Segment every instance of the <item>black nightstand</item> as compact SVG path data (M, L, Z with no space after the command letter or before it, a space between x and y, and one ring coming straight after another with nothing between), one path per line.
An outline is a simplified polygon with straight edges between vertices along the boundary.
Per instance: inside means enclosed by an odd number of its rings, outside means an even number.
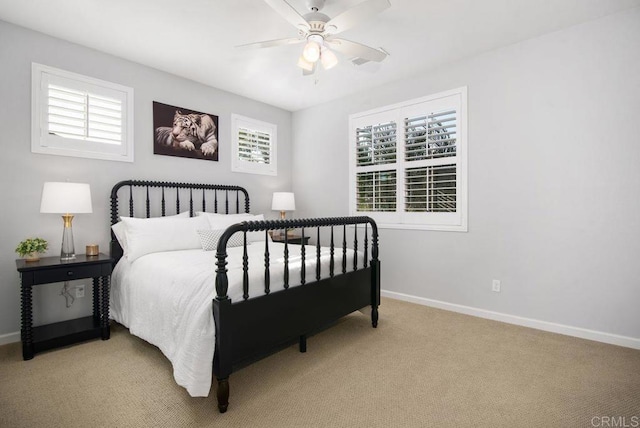
M109 290L113 259L103 254L96 256L77 255L75 260L61 261L59 257L45 257L35 262L27 262L23 260L16 260L17 269L20 273L21 285L21 319L22 323L21 334L24 360L32 359L35 353L49 349L99 337L103 340L108 340L110 336L109 321ZM93 315L81 318L33 327L32 322L32 286L43 284L75 280L93 277Z
M310 236L304 236L304 238L299 234L289 232L287 235L287 240L288 244L295 244L302 245L304 240L304 244L307 245L310 238ZM285 238L284 233L275 232L271 234L271 237L274 242L283 243L285 242Z

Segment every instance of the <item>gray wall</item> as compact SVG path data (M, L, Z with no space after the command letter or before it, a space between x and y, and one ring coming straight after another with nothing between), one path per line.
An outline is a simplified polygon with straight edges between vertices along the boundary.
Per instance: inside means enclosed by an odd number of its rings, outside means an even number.
M111 187L118 181L129 178L231 184L246 186L252 198L252 212L270 214L271 193L275 190L287 191L291 189L291 113L287 111L206 86L0 21L0 113L4 124L0 139L3 154L0 158L0 194L2 198L2 219L0 225L0 337L19 331L20 315L19 282L14 260L18 257L14 252L17 243L28 236L41 236L50 242L49 256L59 254L63 223L59 216L39 213L42 185L46 181L90 182L93 201L93 214L78 215L74 220L76 252L83 252L86 243L97 242L103 252L108 252L109 228L109 196ZM31 62L35 62L129 86L134 88L135 163L127 163L35 154L30 152ZM153 155L152 138L152 100L219 115L220 158L217 162ZM278 177L271 177L230 172L230 113L236 113L278 125ZM58 285L38 287L34 292L35 322L42 323L66 319L90 313L90 294L67 309Z
M636 9L517 44L369 91L293 114L293 177L298 209L296 215L344 215L348 213L348 115L362 111L458 87L469 86L469 233L396 230L381 230L382 287L390 291L544 321L640 339L640 263L636 260L640 254L640 119L640 9ZM491 292L491 279L502 279L502 293Z

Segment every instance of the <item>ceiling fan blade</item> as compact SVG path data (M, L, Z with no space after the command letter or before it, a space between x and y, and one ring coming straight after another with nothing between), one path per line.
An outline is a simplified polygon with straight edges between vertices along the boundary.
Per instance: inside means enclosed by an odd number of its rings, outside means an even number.
M283 0L265 0L265 2L275 10L275 11L299 30L301 29L308 30L310 26L303 16L298 13L287 1Z
M287 45L301 43L305 41L305 39L293 38L287 38L283 39L278 39L265 41L257 42L246 44L236 46L236 48L265 48L277 46Z
M385 52L351 41L343 39L330 39L324 41L328 43L332 49L348 56L360 58L370 61L382 62L387 56Z
M388 0L367 0L333 18L325 24L326 32L332 34L337 34L355 26L361 22L366 20L378 14L391 6ZM336 30L331 31L332 27Z

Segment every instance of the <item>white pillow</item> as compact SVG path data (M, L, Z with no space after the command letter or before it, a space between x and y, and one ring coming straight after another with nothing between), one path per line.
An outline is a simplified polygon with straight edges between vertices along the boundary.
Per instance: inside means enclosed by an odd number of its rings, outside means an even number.
M119 222L115 224L111 227L123 251L123 254L126 254L127 250L126 228L123 222L119 220ZM190 211L186 211L175 215L161 217L164 218L190 218ZM121 220L126 217L121 216L120 218ZM125 218L131 218L130 216Z
M206 217L210 224L210 228L214 230L223 229L223 230L234 224L246 221L264 221L264 215L260 214L258 215L254 215L246 213L234 214L224 214L201 212L196 212L196 216ZM259 242L265 240L265 231L256 231L254 232L247 232L247 238L248 242ZM273 242L269 234L267 234L269 241Z
M119 222L111 226L115 236L121 247L124 255L127 251L126 230L125 225L121 220Z
M144 255L157 252L193 249L201 248L200 240L196 230L209 228L205 218L201 217L184 218L170 217L160 217L147 219L129 218L123 217L122 222L126 225L127 259L131 262Z
M201 246L204 251L208 251L217 250L218 242L220 238L226 229L214 230L207 229L205 230L198 230L197 232L200 237ZM227 248L234 247L243 246L244 242L243 233L234 233L227 242Z

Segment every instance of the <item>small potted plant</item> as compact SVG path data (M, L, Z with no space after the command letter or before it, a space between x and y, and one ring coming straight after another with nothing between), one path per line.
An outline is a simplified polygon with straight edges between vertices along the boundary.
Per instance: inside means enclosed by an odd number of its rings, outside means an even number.
M24 257L27 262L32 261L38 261L40 258L39 254L43 253L47 250L48 246L48 242L41 238L28 238L19 243L15 251L17 253L22 257Z

